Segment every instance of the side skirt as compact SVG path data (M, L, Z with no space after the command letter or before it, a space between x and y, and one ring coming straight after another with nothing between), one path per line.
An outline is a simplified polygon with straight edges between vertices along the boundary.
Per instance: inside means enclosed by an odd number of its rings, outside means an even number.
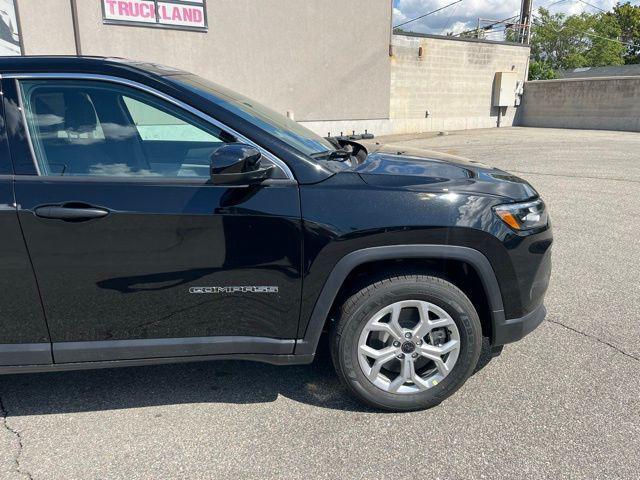
M45 365L53 363L50 343L31 343L27 344L0 344L0 369L6 366L12 366L32 364L35 365Z
M286 340L260 337L238 336L215 336L209 337L139 339L78 342L54 342L51 347L55 364L66 363L143 359L150 358L159 358L214 355L245 354L285 355L294 353L295 340Z
M301 365L313 363L314 355L280 355L258 354L228 354L226 355L217 355L159 358L90 362L67 363L43 365L0 366L0 374L38 373L47 372L97 369L156 365L178 363L183 363L220 360L240 360L253 361L275 365Z
M296 340L253 337L216 336L209 337L119 340L107 341L39 343L35 344L0 344L0 373L23 373L86 369L216 360L248 360L280 365L305 364L313 362L314 355L293 355Z

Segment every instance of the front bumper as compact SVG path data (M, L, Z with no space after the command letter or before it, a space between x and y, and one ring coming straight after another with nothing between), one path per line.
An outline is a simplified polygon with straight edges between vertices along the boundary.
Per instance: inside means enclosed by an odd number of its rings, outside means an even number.
M540 304L537 308L523 317L510 319L502 319L495 322L493 336L493 345L498 346L518 341L530 333L540 325L544 319L547 312L544 304Z

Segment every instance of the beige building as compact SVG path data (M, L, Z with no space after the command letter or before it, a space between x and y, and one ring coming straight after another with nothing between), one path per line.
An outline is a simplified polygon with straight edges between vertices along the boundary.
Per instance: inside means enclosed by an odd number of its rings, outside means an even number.
M13 0L16 5L23 55L49 54L117 56L160 63L193 72L222 84L291 116L323 135L366 130L377 135L449 129L487 127L511 124L516 110L514 106L493 107L496 72L513 72L521 81L525 78L529 49L523 46L479 41L463 41L434 36L391 36L391 0L48 0Z

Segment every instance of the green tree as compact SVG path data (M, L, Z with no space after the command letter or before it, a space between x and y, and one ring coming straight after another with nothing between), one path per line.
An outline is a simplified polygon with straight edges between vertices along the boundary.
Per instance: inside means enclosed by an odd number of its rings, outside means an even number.
M617 20L613 15L605 13L599 13L590 17L587 21L585 26L590 34L589 36L590 44L586 54L588 65L593 67L615 65L621 65L625 64L624 57L627 49L620 41L622 30Z
M634 6L628 2L623 4L619 4L614 7L612 15L616 20L621 30L620 40L628 45L625 52L624 59L626 64L636 64L640 63L640 6Z
M529 67L529 80L546 80L553 79L557 78L557 74L555 71L548 63L531 60Z
M532 54L530 74L530 78L548 78L554 71L584 67L592 67L624 64L624 55L626 51L626 47L618 41L623 32L614 15L602 12L595 14L583 13L579 15L567 16L563 14L553 14L541 7L538 12L538 16L532 28L531 43Z

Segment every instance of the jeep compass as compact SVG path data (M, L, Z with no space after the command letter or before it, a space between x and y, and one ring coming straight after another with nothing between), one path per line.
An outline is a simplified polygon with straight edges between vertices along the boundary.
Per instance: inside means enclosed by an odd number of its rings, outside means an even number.
M222 359L246 359L285 365L312 363L321 337L328 340L337 375L352 394L376 408L401 412L435 406L461 387L477 365L484 339L493 353L528 334L545 318L543 299L550 277L552 235L546 205L528 182L503 171L461 158L420 150L399 150L358 138L324 138L252 100L195 75L167 67L124 60L92 57L21 57L0 59L0 222L1 226L0 373L32 372Z

